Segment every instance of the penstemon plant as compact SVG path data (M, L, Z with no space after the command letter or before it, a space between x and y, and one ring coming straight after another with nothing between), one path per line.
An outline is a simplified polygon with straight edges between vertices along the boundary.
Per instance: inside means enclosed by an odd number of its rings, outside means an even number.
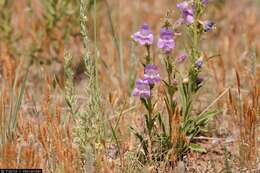
M136 81L136 85L133 91L133 96L141 97L140 98L141 102L145 106L147 113L145 116L147 139L146 139L140 134L136 132L136 136L139 138L142 145L145 156L150 160L152 159L152 146L153 142L152 141L153 136L154 112L154 106L152 100L152 91L154 87L154 84L159 82L160 80L160 75L159 75L157 67L155 65L151 64L151 59L150 46L152 45L154 37L150 30L148 25L147 24L143 24L139 31L132 35L132 38L137 42L145 47L147 51L146 60L144 64L143 62L144 70L144 79L139 79Z
M170 22L168 12L165 21L160 30L160 35L157 42L157 46L163 55L164 67L167 75L165 79L161 78L158 67L152 63L152 56L150 50L154 41L154 36L149 28L148 24L143 24L139 30L131 36L133 40L146 48L147 53L144 64L144 75L142 79L138 79L132 94L134 96L139 97L146 110L144 117L146 125L143 133L138 132L132 128L135 134L140 141L143 150L142 161L147 162L163 160L170 156L170 161L175 161L181 158L189 149L201 152L205 152L204 148L197 144L193 143L193 138L200 133L203 128L216 113L215 111L210 112L206 110L201 112L199 115L194 115L194 96L203 84L203 78L199 76L204 64L203 54L200 48L201 34L211 31L214 27L214 23L208 20L204 21L201 20L203 14L208 3L208 0L188 0L177 3L176 7L181 11L181 17L174 23ZM183 26L188 32L192 39L187 53L183 52L176 57L174 56L173 51L175 47L175 28ZM153 97L153 93L156 85L162 81L164 88L164 102L167 110L168 118L168 123L163 122L161 113L154 110L156 102ZM176 64L183 62L186 58L190 61L187 71L187 77L179 72ZM180 103L177 101L176 96L180 96Z

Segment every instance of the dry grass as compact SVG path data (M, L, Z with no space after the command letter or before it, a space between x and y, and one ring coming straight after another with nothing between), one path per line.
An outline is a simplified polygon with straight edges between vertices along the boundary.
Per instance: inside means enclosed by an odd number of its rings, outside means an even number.
M81 56L84 50L80 34L78 7L73 2L68 6L66 15L61 13L61 0L58 0L58 19L53 27L48 27L51 19L46 16L47 12L42 1L30 1L25 0L11 1L9 5L0 8L0 22L8 29L0 30L0 83L1 87L0 102L0 135L7 140L1 141L0 150L0 168L42 168L46 172L81 172L80 152L78 146L74 144L72 131L75 124L67 109L63 98L64 74L63 66L64 60L64 49L69 49L73 57L73 68L75 72L75 84L80 110L87 97L81 98L83 92L85 78ZM218 99L213 106L220 109L221 113L212 121L208 132L202 135L208 138L212 137L221 142L220 153L221 157L214 153L212 140L197 140L209 148L209 152L204 163L208 163L211 157L219 158L220 166L216 170L221 170L224 166L224 150L222 146L226 145L232 156L230 160L232 165L250 168L259 170L260 140L260 108L259 104L260 90L260 65L259 61L260 47L260 19L259 6L255 0L226 1L222 4L217 0L213 0L208 11L210 18L217 22L217 29L206 37L202 46L208 59L206 69L208 73L206 87L197 95L199 102L195 105L199 113L226 89L230 88L229 93ZM107 137L102 144L103 151L96 157L98 170L107 173L122 170L131 172L132 167L140 167L137 163L126 158L136 145L136 141L128 129L130 125L142 130L144 123L140 114L143 110L140 104L135 102L129 95L130 86L127 82L143 71L137 71L141 65L140 61L143 50L136 50L130 39L130 35L144 21L152 25L152 29L158 31L167 8L174 9L175 1L163 0L131 0L107 0L108 5L102 1L97 3L97 33L98 67L101 95L101 108L103 118L114 127L118 139L117 144L112 136L111 127L107 125ZM10 117L10 113L14 107L26 73L25 68L28 56L33 57L22 103L17 116L17 126L15 132L6 137L6 127ZM117 149L119 155L112 159L107 154L110 145ZM189 153L188 158L195 163L201 155ZM159 99L156 109L166 113L165 109ZM177 110L172 120L175 125L180 122ZM177 50L182 48L183 39L177 38ZM172 141L176 140L176 126L172 130ZM90 38L94 40L93 28L89 27ZM153 59L156 64L160 64L160 56ZM94 52L94 44L91 40L90 49ZM176 20L176 13L173 11L172 19ZM90 17L89 26L95 21ZM147 171L153 172L153 168L147 168ZM221 55L211 59L211 55ZM159 90L158 95L162 95L163 91ZM174 153L171 160L176 160ZM109 12L113 23L109 19ZM180 70L186 67L185 63ZM120 148L114 147L115 143ZM155 48L151 52L156 53ZM239 157L239 163L235 159Z

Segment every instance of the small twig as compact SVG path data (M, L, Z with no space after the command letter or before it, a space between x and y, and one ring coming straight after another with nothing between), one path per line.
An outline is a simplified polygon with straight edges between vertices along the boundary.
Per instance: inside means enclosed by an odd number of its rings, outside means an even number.
M223 140L226 138L221 138L211 137L200 136L196 137L193 137L193 139L206 140Z
M209 110L209 108L210 108L223 96L227 93L230 88L229 87L225 89L212 103L202 111L199 115L200 116Z
M117 117L118 116L120 116L133 110L136 106L133 106L119 113L118 114L118 115L112 117L108 120L111 120Z
M193 137L193 139L197 140L195 139L200 140L219 140L220 142L220 140L224 141L225 140L224 144L225 142L225 144L234 142L237 140L234 139L228 140L225 138L210 137L200 136L198 137Z

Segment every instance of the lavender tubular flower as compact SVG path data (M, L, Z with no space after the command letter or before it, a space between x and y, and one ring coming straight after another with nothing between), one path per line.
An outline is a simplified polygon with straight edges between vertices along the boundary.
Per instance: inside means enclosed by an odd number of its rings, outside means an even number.
M176 6L178 9L183 10L187 9L189 7L189 3L186 1L182 1L184 2L177 3Z
M137 42L142 45L151 45L153 42L154 37L147 24L143 24L140 29L140 30L135 33L131 36L133 40Z
M132 94L134 96L147 99L148 98L151 96L150 86L148 81L140 79L139 78L136 82L135 87Z
M205 20L207 21L203 21L202 24L204 32L208 32L212 30L214 28L215 24L215 23L209 20Z
M187 54L185 52L181 52L181 54L180 52L176 59L177 64L178 63L181 63L186 60L184 59L187 59Z
M199 58L195 63L196 68L201 69L203 65L203 59L201 58Z
M188 2L186 1L182 1L184 2L177 3L177 5L176 5L178 9L180 9L182 12L182 23L188 24L192 24L194 21L194 12L193 8L190 7Z
M161 28L160 35L160 37L157 44L157 47L161 49L166 53L170 53L171 52L174 47L175 49L175 43L173 37L173 33L172 29L168 28Z
M208 4L208 0L203 0L201 1L203 5L207 5Z
M161 79L160 76L158 69L155 65L151 64L149 64L145 66L144 75L144 80L149 81L147 82L151 85L152 84L159 83Z
M192 24L194 21L194 13L192 8L188 8L188 9L183 10L182 14L183 20L184 23L188 24Z

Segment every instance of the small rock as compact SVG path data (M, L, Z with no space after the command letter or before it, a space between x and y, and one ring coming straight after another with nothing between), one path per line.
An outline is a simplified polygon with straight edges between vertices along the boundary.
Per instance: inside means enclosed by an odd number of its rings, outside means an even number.
M174 170L174 172L179 173L185 173L185 165L183 161L179 161L177 164L177 165Z
M220 144L220 140L218 139L213 139L212 142L213 145L217 145Z

